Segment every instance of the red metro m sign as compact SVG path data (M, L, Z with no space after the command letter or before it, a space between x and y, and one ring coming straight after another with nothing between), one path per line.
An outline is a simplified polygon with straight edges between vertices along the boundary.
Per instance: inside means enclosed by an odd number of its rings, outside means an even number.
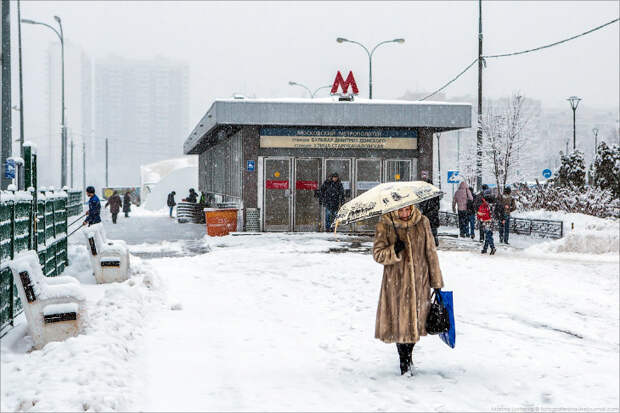
M348 94L349 85L352 89L352 94L357 95L359 92L358 88L353 75L352 71L350 71L345 81L340 71L338 71L331 90L331 94L337 94L339 86L341 89L343 94Z

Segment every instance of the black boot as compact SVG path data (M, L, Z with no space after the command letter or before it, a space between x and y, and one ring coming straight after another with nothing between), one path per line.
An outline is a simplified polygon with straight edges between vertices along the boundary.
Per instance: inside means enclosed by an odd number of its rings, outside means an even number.
M401 375L403 375L411 369L412 357L412 352L414 344L412 343L397 343L397 349L399 354Z

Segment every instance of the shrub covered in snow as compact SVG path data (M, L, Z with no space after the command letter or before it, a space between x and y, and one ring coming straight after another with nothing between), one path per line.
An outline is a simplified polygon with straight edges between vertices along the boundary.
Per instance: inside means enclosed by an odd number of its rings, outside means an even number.
M620 146L615 144L610 147L603 141L598 146L596 156L590 168L590 172L592 177L592 184L598 188L611 191L612 195L616 198L620 198Z
M602 218L611 217L620 217L620 199L614 196L610 190L584 186L580 187L569 185L559 185L552 183L540 184L532 188L525 186L521 186L515 194L515 197L520 209L525 211L541 209L551 211L561 211L571 213L581 213Z
M552 180L554 185L560 187L572 187L583 188L585 184L586 170L583 152L576 150L571 153L561 156L561 164L558 170L557 169Z

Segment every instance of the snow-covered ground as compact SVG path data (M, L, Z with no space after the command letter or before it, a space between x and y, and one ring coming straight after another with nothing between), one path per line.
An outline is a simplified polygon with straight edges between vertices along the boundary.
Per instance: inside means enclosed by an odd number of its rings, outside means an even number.
M499 408L603 408L619 410L619 312L618 253L560 255L547 247L547 241L516 238L510 247L502 246L495 256L481 255L479 242L442 236L439 255L446 288L455 292L457 347L452 350L434 336L424 337L414 350L415 376L400 376L395 346L374 340L374 321L382 270L371 258L371 239L338 234L268 234L204 238L204 225L179 224L160 213L120 218L116 227L105 221L108 237L126 239L130 247L135 275L124 284L86 285L91 323L84 335L31 352L23 319L2 341L1 410L63 411L70 410L209 411L269 410L322 411L383 410L394 411L489 410ZM72 264L66 272L88 284L90 275L83 240L78 235L70 249Z

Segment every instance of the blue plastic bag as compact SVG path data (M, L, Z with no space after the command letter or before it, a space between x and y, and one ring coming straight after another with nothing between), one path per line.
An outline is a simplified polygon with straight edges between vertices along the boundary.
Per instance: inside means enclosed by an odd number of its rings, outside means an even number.
M455 321L454 317L453 296L453 291L439 291L439 299L440 303L444 306L448 313L450 322L450 328L447 332L441 333L439 335L442 341L452 348L456 347L455 346Z

